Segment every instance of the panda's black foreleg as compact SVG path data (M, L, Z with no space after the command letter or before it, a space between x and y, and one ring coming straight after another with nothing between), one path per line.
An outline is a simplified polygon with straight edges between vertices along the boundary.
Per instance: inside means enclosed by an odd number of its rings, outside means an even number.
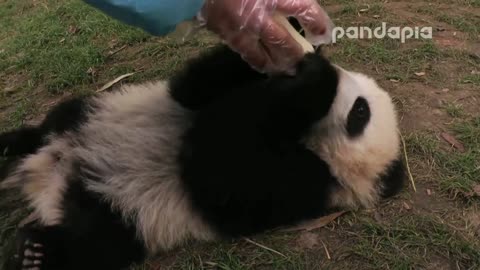
M42 145L43 135L41 130L37 127L24 127L19 129L0 134L0 156L7 157L12 157L21 156L33 153L35 151Z
M271 137L276 137L296 141L310 129L313 123L317 122L327 115L334 100L337 93L338 77L336 70L326 59L321 56L312 54L308 54L297 66L297 72L295 76L280 76L269 81L266 87L271 93L271 97L268 121L267 120Z
M187 62L186 66L170 79L170 92L173 98L183 106L194 111L200 109L211 102L227 93L246 85L251 85L252 83L267 79L266 75L260 73L251 68L241 57L241 56L224 45L221 45L203 54L199 57L193 59Z
M64 101L53 108L47 115L40 125L36 126L26 126L7 132L0 134L0 156L11 158L18 158L35 152L46 143L45 138L51 134L60 134L66 131L72 131L85 121L88 109L87 102L84 98L76 98Z

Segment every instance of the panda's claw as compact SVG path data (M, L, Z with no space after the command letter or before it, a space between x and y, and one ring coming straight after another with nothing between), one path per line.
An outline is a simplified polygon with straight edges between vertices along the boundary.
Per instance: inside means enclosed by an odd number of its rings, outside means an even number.
M24 257L36 258L40 258L44 256L44 254L40 252L35 252L29 249L26 249L24 253Z
M43 245L39 243L33 242L29 239L25 239L27 240L24 243L24 248L22 264L21 270L41 270L40 266L43 264L42 259L44 255L42 251ZM21 256L16 255L19 257Z

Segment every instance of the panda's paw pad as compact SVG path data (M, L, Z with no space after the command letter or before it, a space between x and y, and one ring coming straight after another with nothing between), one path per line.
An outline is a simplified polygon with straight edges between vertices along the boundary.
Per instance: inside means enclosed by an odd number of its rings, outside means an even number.
M41 270L44 257L43 244L36 242L32 241L29 239L27 239L24 244L24 249L23 254L22 254L18 256L23 258L21 264L21 270Z

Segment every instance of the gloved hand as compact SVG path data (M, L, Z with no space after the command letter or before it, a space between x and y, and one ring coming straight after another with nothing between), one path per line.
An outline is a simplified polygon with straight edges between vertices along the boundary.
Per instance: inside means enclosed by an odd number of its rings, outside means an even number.
M301 47L284 28L273 19L276 12L280 13L285 16L291 16L296 18L305 30L307 40L316 45L330 42L333 24L326 13L315 0L205 0L198 19L207 25L208 29L217 34L234 50L238 52L254 68L261 72L274 73L281 72L294 73L293 67L303 57L304 53Z

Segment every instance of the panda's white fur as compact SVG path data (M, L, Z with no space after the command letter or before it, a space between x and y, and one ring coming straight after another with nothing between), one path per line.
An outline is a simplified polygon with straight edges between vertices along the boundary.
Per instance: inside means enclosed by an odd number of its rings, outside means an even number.
M359 205L370 208L379 198L379 187L375 181L385 172L389 162L399 156L400 150L400 144L397 126L397 115L390 96L371 78L363 74L346 70L336 65L340 77L337 95L329 113L332 117L326 118L319 123L307 140L308 147L317 153L330 165L332 172L341 184L342 188L338 189L332 199L331 205L353 207ZM368 125L360 137L353 139L349 138L345 129L345 121L354 103L359 96L366 98L370 105L371 117Z
M81 130L79 136L84 139L81 146L72 149L75 156L90 165L95 172L100 174L104 181L89 181L88 188L103 195L127 217L131 216L136 219L138 233L144 240L149 250L154 253L162 249L169 249L189 238L204 240L211 239L214 235L190 207L187 196L180 186L178 161L176 157L180 148L181 136L189 125L191 114L170 98L167 89L167 81L153 84L126 87L120 92L110 94L106 97L96 99L94 106L101 108Z

